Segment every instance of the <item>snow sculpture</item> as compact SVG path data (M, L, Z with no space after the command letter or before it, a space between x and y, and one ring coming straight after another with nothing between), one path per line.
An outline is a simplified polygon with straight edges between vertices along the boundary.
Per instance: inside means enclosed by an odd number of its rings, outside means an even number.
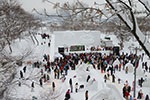
M92 68L94 67L90 64L81 63L83 64L79 65L77 69L76 70L78 71L76 71L78 75L80 81L86 81L88 75L91 75L90 70L94 69ZM88 69L88 70L87 71L87 69Z
M125 65L125 70L127 66L128 68L128 72L131 73L133 72L133 68L134 68L133 64L130 63L130 62Z
M98 82L93 78L94 79L90 79L88 83L86 84L86 88L89 90L93 90L94 91L98 89Z
M143 83L143 87L150 87L150 78L145 78L145 81Z
M110 88L107 88L100 90L97 94L93 96L94 97L90 99L93 100L104 100L102 99L107 100L116 100L115 97L114 95L113 97L113 94Z

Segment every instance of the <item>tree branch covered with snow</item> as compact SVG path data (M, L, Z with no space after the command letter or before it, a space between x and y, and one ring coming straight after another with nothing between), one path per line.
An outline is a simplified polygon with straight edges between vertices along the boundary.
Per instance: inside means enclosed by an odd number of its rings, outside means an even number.
M102 17L105 17L105 19L112 18L112 15L117 15L120 20L121 20L136 39L145 52L149 57L150 59L150 52L149 54L150 48L150 44L148 40L145 35L145 34L142 33L137 22L137 19L135 15L135 9L133 5L136 5L137 2L139 2L144 5L145 9L145 11L148 11L149 13L149 7L148 3L142 0L137 1L133 1L129 0L128 1L118 0L106 0L106 3L102 4L98 4L96 1L94 4L99 6L98 7L94 6L91 7L77 0L77 2L73 4L72 5L67 2L61 5L60 3L53 3L48 0L46 0L44 1L53 4L55 9L58 15L59 16L64 19L63 23L66 24L63 26L71 26L75 28L74 26L83 27L87 27L85 26L90 25L95 26L93 25L97 24L97 20L101 20ZM103 10L102 8L100 9L101 6L103 6ZM88 29L90 29L89 27Z
M39 26L40 28L40 20L36 18L32 15L28 13L22 9L19 3L16 2L18 1L12 0L1 0L0 3L0 28L1 26L0 35L1 33L0 38L0 45L1 43L0 51L3 50L6 45L9 45L10 46L12 41L18 38L22 38L23 36L30 35L26 32L29 30L33 30L38 28ZM10 48L10 52L12 52L11 47Z
M147 38L146 40L146 37L141 31L139 28L138 24L137 23L136 17L134 15L132 7L132 2L129 0L128 0L130 5L129 5L125 2L121 1L123 0L117 0L121 3L119 4L113 4L112 1L108 0L106 0L106 1L115 12L116 12L121 9L122 6L125 6L130 13L125 12L121 12L116 14L125 24L129 29L136 39L141 47L142 47L145 52L148 56L150 59L150 51L149 53L150 48L150 44L148 40Z

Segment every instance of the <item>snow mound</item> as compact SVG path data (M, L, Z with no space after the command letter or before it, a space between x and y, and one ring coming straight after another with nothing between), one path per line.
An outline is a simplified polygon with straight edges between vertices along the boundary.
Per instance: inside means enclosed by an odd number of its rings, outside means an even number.
M92 79L90 80L89 81L86 85L86 87L89 91L90 90L94 91L98 89L98 82L95 80L94 82Z
M140 66L136 69L136 75L139 76L144 76L144 72Z
M90 75L90 68L91 69L93 68L89 65L84 63L80 65L79 65L77 69L76 70L78 71L76 71L78 75L80 81L86 81L87 76ZM87 67L89 70L89 71L87 71Z
M102 99L107 100L123 100L122 96L121 95L115 86L111 84L104 84L104 85L103 89L102 89L89 100L104 100Z
M97 93L97 94L93 96L94 97L90 99L93 100L104 100L102 99L107 100L115 100L115 98L112 94L112 93L111 89L107 88L105 89L103 89Z
M133 64L131 64L130 62L126 64L125 67L125 68L128 67L128 72L131 73L133 72Z
M150 81L150 78L147 78L143 83L143 87L150 87L150 83L149 85Z

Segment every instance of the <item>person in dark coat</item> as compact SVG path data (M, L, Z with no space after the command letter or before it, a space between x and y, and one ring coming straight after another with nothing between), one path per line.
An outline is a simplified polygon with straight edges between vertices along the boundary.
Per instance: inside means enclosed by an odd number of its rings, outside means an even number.
M115 82L115 75L113 73L112 78L112 82Z
M113 67L111 66L109 67L111 75L113 75Z
M21 82L19 80L18 85L19 86L21 86Z
M40 83L41 88L43 85L42 78L41 77L39 81Z
M123 97L125 98L126 86L125 84L122 90L123 92Z
M54 71L54 77L56 80L57 76L57 68L55 68Z
M138 93L137 99L142 99L143 95L141 88L140 91Z
M127 86L127 90L130 94L131 90L131 86Z
M65 95L65 99L63 100L69 100L70 98L70 89L68 89Z
M104 81L106 84L107 77L105 73L104 77Z
M145 100L150 100L148 93L145 98Z
M31 92L35 91L34 90L34 82L32 82L31 85Z
M86 82L88 82L90 78L90 74L89 76L88 74Z
M47 80L50 80L50 77L47 73Z
M141 87L142 87L144 80L142 76L141 79Z
M120 84L121 79L119 77L118 80L118 84Z
M25 65L23 69L24 73L26 72L26 67Z
M71 94L73 91L72 79L70 78L69 82L71 90Z
M20 78L23 78L23 73L24 72L20 71Z
M88 91L86 89L85 96L85 100L88 100Z
M57 69L57 79L59 79L60 75L60 71L61 70Z
M53 93L55 90L55 84L56 83L52 82Z
M48 44L48 47L50 47L50 41Z

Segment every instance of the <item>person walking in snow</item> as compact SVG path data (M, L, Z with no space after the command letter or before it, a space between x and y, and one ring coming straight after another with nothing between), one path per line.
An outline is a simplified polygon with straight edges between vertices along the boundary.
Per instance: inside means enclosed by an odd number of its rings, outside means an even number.
M54 70L54 77L56 80L57 76L57 66Z
M60 77L60 71L58 67L57 72L57 79L61 78Z
M124 86L122 90L123 92L123 97L125 98L126 87L125 83Z
M77 94L78 90L78 83L76 83L75 86L75 91Z
M43 75L44 82L46 82L47 81L46 76L46 74Z
M107 77L106 73L104 76L104 81L106 84Z
M21 86L21 82L19 80L18 85L19 86Z
M125 70L125 73L128 74L128 65Z
M145 100L150 100L148 93L145 98Z
M54 93L55 90L55 84L56 83L52 82L52 87Z
M115 82L115 75L113 73L112 78L112 82Z
M20 71L20 78L23 78L23 73L24 72Z
M23 69L24 73L26 72L26 67L25 65Z
M118 84L120 84L121 79L119 77L118 80Z
M68 89L65 95L65 99L63 100L69 100L70 98L70 89Z
M85 95L85 100L88 100L88 90L86 90Z
M32 82L31 85L31 92L34 92L34 82Z
M50 75L49 77L48 73L46 79L47 77L47 81L51 80L50 79Z
M89 76L88 74L86 82L88 82L90 78L90 74Z
M50 47L50 41L48 44L48 47Z
M140 91L138 93L137 99L142 99L143 98L143 94L141 88Z
M144 54L143 52L141 56L141 60L143 63Z
M146 63L145 68L146 73L148 71L148 67Z
M72 80L71 77L69 81L71 92L72 94L73 90Z
M40 83L41 88L43 85L42 78L41 77L39 81Z

